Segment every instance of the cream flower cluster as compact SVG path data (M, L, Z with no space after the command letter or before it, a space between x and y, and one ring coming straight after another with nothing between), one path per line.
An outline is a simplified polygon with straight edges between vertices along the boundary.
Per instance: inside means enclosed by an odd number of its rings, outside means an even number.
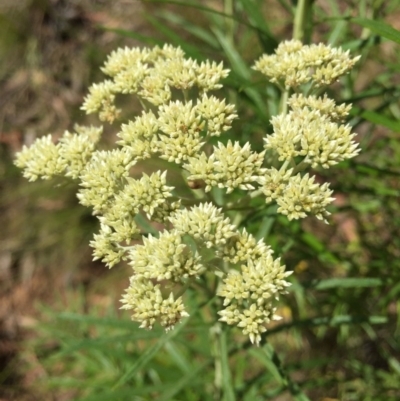
M31 181L36 181L39 177L43 179L50 179L57 175L64 175L76 179L80 174L90 159L97 143L102 133L102 128L91 127L75 126L75 133L66 132L58 144L54 144L51 134L38 139L32 146L28 147L24 145L22 151L18 153L15 161L15 165L23 170L24 177Z
M208 91L218 89L222 86L219 81L228 75L228 70L223 68L222 63L218 64L207 61L199 63L195 60L186 58L183 50L166 44L163 48L156 47L152 49L125 48L112 52L102 69L103 72L112 78L89 88L89 94L85 99L82 109L89 113L98 112L101 120L111 122L120 115L120 110L115 107L115 98L117 93L134 94L156 106L164 105L170 101L173 89L186 91L194 87L198 88L200 92L204 93Z
M30 147L24 147L15 160L16 165L24 170L24 176L31 181L62 175L80 180L80 188L77 195L80 203L91 208L99 220L100 229L91 242L94 259L102 259L110 268L124 259L134 270L128 289L122 299L123 308L131 311L133 319L146 329L159 322L167 331L187 315L183 297L186 289L213 274L221 280L216 294L224 299L220 320L240 328L254 344L259 344L269 322L277 319L276 300L287 291L289 274L279 258L274 259L270 248L261 240L257 241L252 234L235 226L224 213L259 195L267 202L277 202L279 212L291 219L299 219L311 214L324 221L329 214L326 208L333 199L328 183L321 183L306 168L329 168L339 162L355 156L359 150L349 126L342 124L349 112L351 105L338 105L325 95L318 97L312 90L335 80L351 69L357 58L350 58L348 53L323 45L303 46L299 41L288 41L279 46L275 55L261 57L254 67L281 87L294 88L297 92L288 98L288 110L271 119L273 132L265 136L265 151L254 151L249 142L243 145L222 134L230 130L237 115L234 106L208 92L222 87L221 81L228 73L221 63L206 61L200 62L186 57L182 49L168 45L151 49L125 48L111 53L101 70L110 78L91 87L82 107L88 113L97 113L102 121L112 122L120 118L120 126L116 133L118 148L111 150L97 150L96 146L103 128L76 127L75 133L67 133L55 144L50 135L39 139ZM156 159L167 168L173 164L174 175L179 169L187 185L185 191L172 185L167 171L143 172L142 159ZM116 105L117 97L135 94L145 109L140 115L128 120ZM213 192L213 187L223 191L224 205L217 208ZM267 165L266 153L276 155L277 165ZM301 85L308 84L306 96ZM138 172L142 172L141 178L133 178ZM156 227L160 232L156 235L152 234ZM222 136L219 142L213 138Z
M281 318L275 314L276 310L271 301L273 299L278 299L280 294L286 293L285 289L290 285L285 279L293 272L285 272L285 267L280 263L280 259L273 259L270 253L256 259L248 258L247 263L241 266L241 271L234 270L229 273L218 291L218 295L224 297L224 303L225 309L219 312L221 316L220 320L232 325L234 324L241 328L244 334L249 336L252 343L260 344L261 334L266 331L265 325L272 320L278 320Z
M314 86L319 87L325 85L329 85L336 81L341 76L350 71L361 56L351 58L348 51L344 51L340 48L335 48L321 43L319 44L304 45L298 40L283 41L277 48L274 55L263 55L255 64L253 68L259 71L270 78L271 82L274 82L287 89L296 87L311 82Z

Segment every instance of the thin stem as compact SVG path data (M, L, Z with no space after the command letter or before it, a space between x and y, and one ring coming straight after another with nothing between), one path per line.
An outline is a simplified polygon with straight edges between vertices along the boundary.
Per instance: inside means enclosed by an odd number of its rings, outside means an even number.
M188 103L189 99L190 101L189 96L189 91L186 89L182 90L182 91L184 99L184 102L187 103Z
M307 41L308 34L307 29L310 24L310 22L312 15L311 9L312 7L312 0L298 0L297 6L296 8L294 21L293 32L293 38L302 41L303 43Z
M284 172L290 163L292 159L288 160L286 160L281 167L279 171L280 172Z
M310 166L310 164L303 161L302 161L294 168L293 172L293 176L294 175L301 171Z
M285 89L281 96L280 105L279 110L280 108L280 114L286 115L288 110L288 105L289 91L290 91L289 89Z
M143 109L143 110L147 112L148 111L148 107L146 105L143 101L141 97L138 96L138 98L139 102Z
M220 344L220 337L222 328L220 322L216 322L210 329L210 334L212 347L212 351L214 356L214 365L215 373L214 380L215 392L214 396L215 400L220 400L222 393L222 366Z

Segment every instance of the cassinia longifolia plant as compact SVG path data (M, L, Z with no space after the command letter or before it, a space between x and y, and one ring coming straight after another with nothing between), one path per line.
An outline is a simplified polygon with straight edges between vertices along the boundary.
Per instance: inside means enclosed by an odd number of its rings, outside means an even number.
M198 62L186 57L182 49L168 45L152 48L125 48L112 52L101 70L110 78L91 87L82 107L88 113L98 113L101 120L111 123L122 115L115 103L116 94L136 94L144 109L141 115L122 123L117 134L119 147L111 151L95 150L103 128L77 126L74 133L66 132L56 145L50 136L43 137L17 154L15 164L24 170L24 176L31 181L62 175L79 180L80 188L77 195L81 204L92 208L100 223L100 230L91 243L94 259L101 259L110 267L125 259L133 269L129 287L122 298L123 308L132 311L132 319L148 330L158 321L167 331L188 314L182 296L188 287L207 273L215 273L220 281L216 294L223 298L223 309L218 312L222 322L240 327L255 345L259 343L268 323L279 318L276 314L276 302L290 284L286 279L292 272L286 271L279 258L274 258L270 247L243 229L239 230L216 204L209 192L215 187L226 190L226 200L232 191L245 191L244 198L264 197L266 203L277 202L277 211L291 220L313 215L324 221L329 214L326 208L334 199L328 183L320 184L306 169L321 167L327 169L341 161L356 156L359 150L350 127L342 123L348 115L351 105L338 105L323 92L324 87L337 81L339 77L349 72L359 57L351 58L348 52L322 44L303 45L298 39L280 43L274 55L263 55L252 67L278 86L286 96L281 113L271 118L273 132L265 136L265 151L253 151L249 142L244 145L228 140L213 147L209 142L210 138L223 135L228 138L232 122L238 118L233 105L210 94L212 90L222 88L221 81L229 72L223 65L208 61ZM178 196L167 176L167 171L158 171L134 180L131 169L138 161L150 158L160 158L177 165L194 196L190 199ZM142 232L137 222L140 214L164 229L156 236ZM278 165L267 165L266 151L275 153Z

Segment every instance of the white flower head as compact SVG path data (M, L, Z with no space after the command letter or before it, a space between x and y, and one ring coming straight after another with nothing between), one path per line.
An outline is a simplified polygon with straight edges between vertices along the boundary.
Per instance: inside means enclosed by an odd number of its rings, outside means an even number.
M46 180L63 173L65 166L60 157L60 144L54 144L51 135L48 135L36 140L34 144L29 147L25 146L22 149L16 156L15 165L23 170L23 176L30 181L35 181L39 178Z
M263 55L255 64L253 68L270 78L271 82L277 83L286 88L295 88L311 81L316 86L328 85L334 82L341 76L349 72L353 67L360 57L351 58L348 50L346 52L339 48L333 48L329 45L319 44L303 45L298 39L281 43L278 47L273 55Z
M204 203L189 209L184 209L178 210L169 217L170 222L173 224L175 231L182 235L188 234L196 240L203 242L206 246L208 248L214 247L226 244L229 239L236 234L236 229L224 215L221 210L210 203Z
M238 142L233 143L229 140L227 145L220 143L214 149L214 151L209 158L204 153L196 157L189 158L188 163L183 166L190 174L188 179L193 181L198 180L203 180L206 184L205 191L210 191L213 186L217 186L220 188L227 188L227 192L230 193L236 188L244 190L250 190L254 189L253 183L257 182L267 169L262 167L265 152L258 153L252 151L249 142L242 147Z

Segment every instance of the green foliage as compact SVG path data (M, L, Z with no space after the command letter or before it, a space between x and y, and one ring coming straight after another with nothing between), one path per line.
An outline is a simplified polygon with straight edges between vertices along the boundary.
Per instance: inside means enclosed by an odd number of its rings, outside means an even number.
M316 4L308 10L307 21L313 21L309 37L335 44L362 55L362 60L334 91L341 98L354 104L350 123L359 135L363 153L354 160L342 162L335 172L316 170L320 176L331 181L339 198L331 210L335 216L329 228L311 220L291 222L276 213L276 207L258 203L257 199L234 213L242 225L258 239L263 239L279 254L284 254L285 264L295 271L289 296L282 300L284 321L277 324L265 333L259 349L254 349L234 331L224 331L210 318L209 299L178 327L166 334L158 329L146 332L135 324L113 315L100 317L95 309L85 314L47 312L50 321L42 327L43 333L35 347L38 353L45 351L44 343L55 342L58 350L39 355L50 374L46 385L74 390L74 400L243 400L290 399L297 400L320 399L394 401L400 397L399 287L400 271L400 208L398 200L400 194L399 95L395 76L400 64L398 47L400 33L384 21L398 1L393 0L384 5L377 1L343 2L344 11L339 9L335 1L329 1L329 11ZM271 53L282 39L290 39L287 28L292 22L295 9L289 1L270 2L280 17L275 20L261 0L224 1L225 11L217 11L201 2L147 1L148 13L145 17L155 30L151 38L133 32L113 30L123 35L141 40L145 43L169 43L183 48L187 55L197 60L208 58L223 61L232 71L225 84L225 96L237 105L241 123L234 126L231 140L250 141L261 150L264 132L271 132L270 119L279 110L279 93L275 86L265 80L255 81L249 65L264 52ZM215 189L214 198L225 196ZM388 45L389 53L382 50L383 44ZM196 303L190 298L192 309Z

